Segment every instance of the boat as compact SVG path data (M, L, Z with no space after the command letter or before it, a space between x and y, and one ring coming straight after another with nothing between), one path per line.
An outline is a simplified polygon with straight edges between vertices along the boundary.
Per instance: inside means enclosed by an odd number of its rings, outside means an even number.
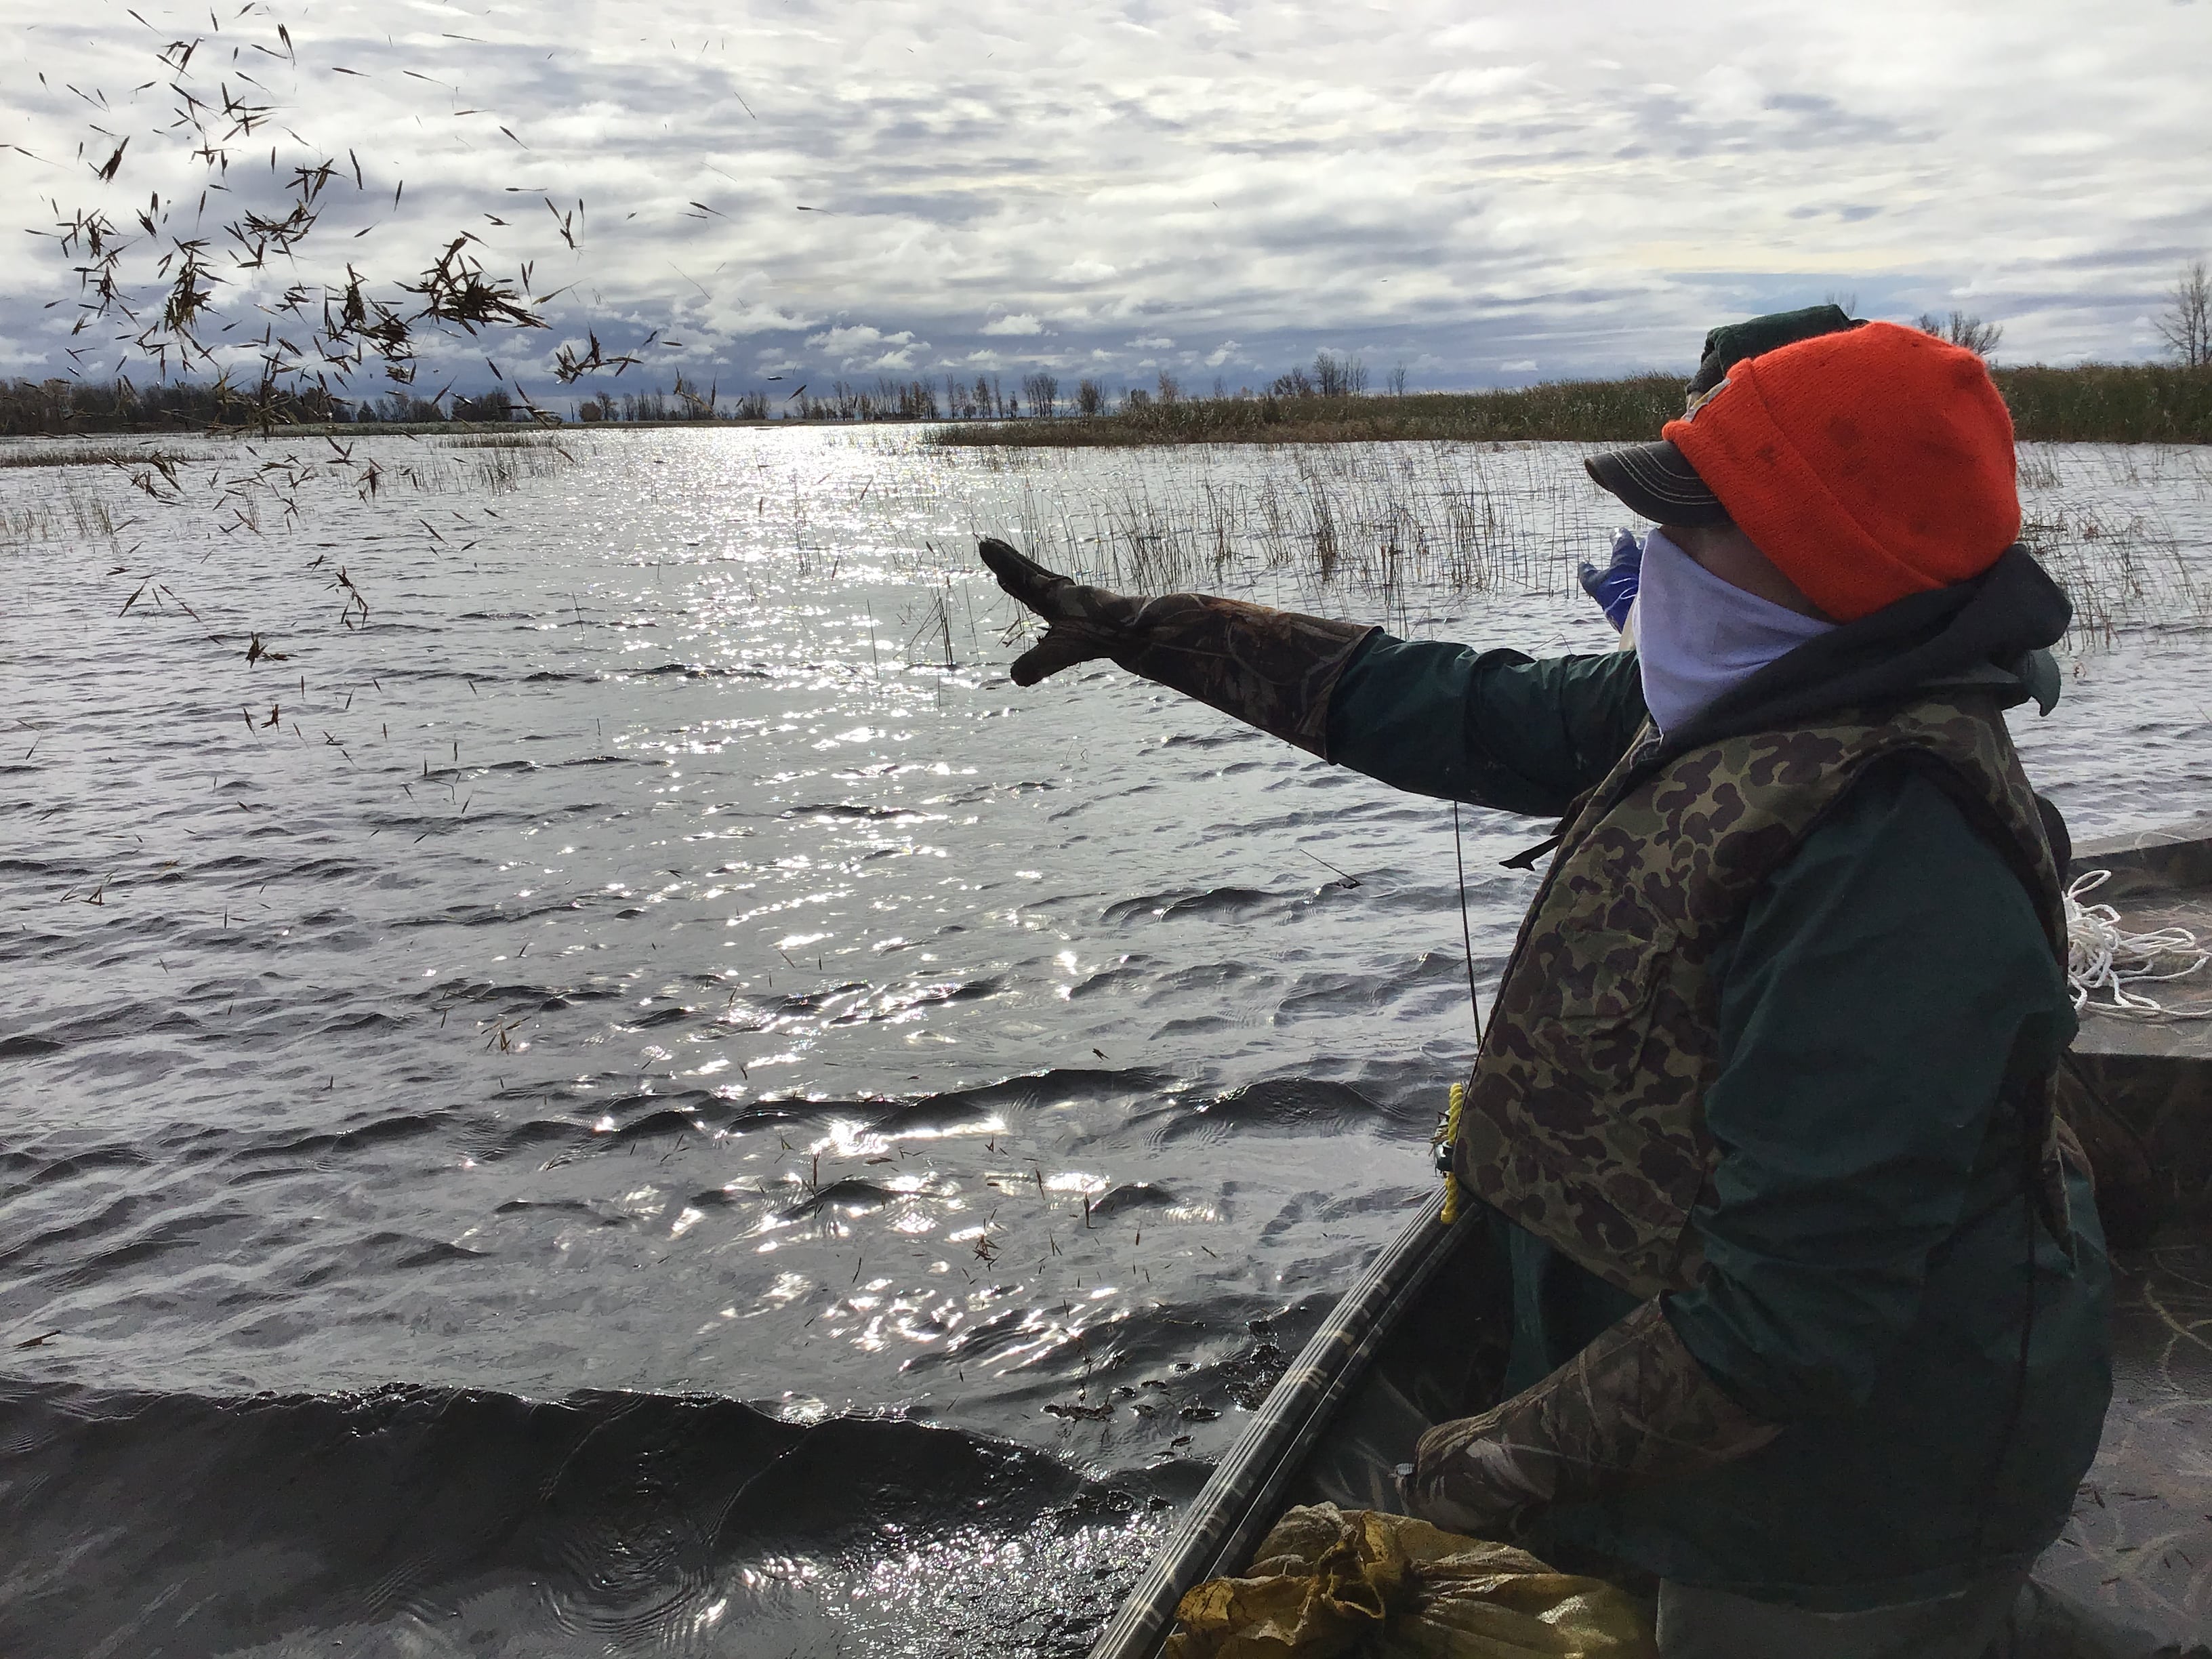
M2085 1480L2067 1532L2037 1566L2039 1580L2148 1629L2186 1638L2212 1626L2212 1019L2165 1022L2100 1012L2093 1001L2072 1049L2076 1066L2109 1111L2098 1156L2100 1209L2116 1241L2115 1392L2099 1458ZM1168 1638L1182 1595L1204 1580L1237 1574L1285 1508L1326 1500L1346 1508L1397 1509L1395 1472L1431 1423L1478 1413L1494 1402L1509 1317L1505 1275L1487 1229L1465 1214L1447 1224L1442 1190L1429 1195L1307 1341L1091 1650L1091 1659L1152 1659ZM2128 933L2178 926L2212 941L2212 817L2181 829L2098 840L2074 850L2071 879L2110 872L2083 899L2112 907ZM2212 1003L2212 981L2188 995Z

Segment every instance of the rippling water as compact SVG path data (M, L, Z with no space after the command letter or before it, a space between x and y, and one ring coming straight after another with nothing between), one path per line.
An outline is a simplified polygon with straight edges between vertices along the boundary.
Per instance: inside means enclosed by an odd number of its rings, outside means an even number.
M1428 1184L1425 1146L1439 1094L1471 1051L1449 811L1326 767L1105 666L1021 692L1004 677L1014 611L969 560L981 531L1095 570L1180 572L1268 599L1481 643L1599 650L1611 637L1569 574L1612 520L1567 447L1002 456L934 453L902 437L741 430L571 434L568 459L380 440L184 448L176 504L109 468L0 470L9 721L0 759L0 913L8 999L0 1019L0 1644L12 1652L759 1653L1078 1650L1302 1336ZM2212 471L2197 452L2076 448L2032 456L2030 506L2106 621L2073 652L2060 715L2016 723L2033 766L2084 833L2168 819L2205 802L2212 691L2194 599L2212 520ZM1542 827L1469 811L1465 858L1478 976L1494 977L1534 878L1498 867ZM1495 555L1455 568L1476 592L1420 581L1468 533ZM1380 497L1426 503L1395 531L1361 526ZM1344 549L1318 585L1314 513Z

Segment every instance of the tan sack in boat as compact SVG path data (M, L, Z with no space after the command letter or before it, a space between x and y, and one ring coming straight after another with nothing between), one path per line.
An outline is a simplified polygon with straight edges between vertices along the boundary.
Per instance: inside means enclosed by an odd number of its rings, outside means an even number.
M1164 1650L1169 1659L1656 1659L1656 1649L1645 1616L1623 1591L1598 1580L1559 1573L1522 1550L1448 1533L1417 1518L1325 1504L1289 1510L1258 1547L1249 1577L1212 1580L1191 1589L1178 1604L1179 1626Z

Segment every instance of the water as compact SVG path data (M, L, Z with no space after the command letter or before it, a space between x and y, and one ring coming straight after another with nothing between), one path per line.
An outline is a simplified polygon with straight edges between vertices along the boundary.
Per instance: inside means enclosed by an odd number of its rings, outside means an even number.
M177 486L106 468L0 470L9 745L0 751L7 1124L0 1134L0 1432L8 1444L0 1643L11 1652L679 1654L1079 1650L1304 1335L1429 1185L1425 1144L1441 1092L1472 1049L1449 811L1331 769L1106 666L1019 691L1004 676L1015 611L969 560L980 531L1093 570L1198 581L1474 642L1600 650L1611 636L1569 574L1613 520L1567 447L945 455L895 434L665 431L567 435L561 456L410 442L186 444ZM2030 509L2093 604L2059 718L2015 723L2036 774L2085 834L2171 819L2206 802L2212 702L2198 609L2212 474L2196 452L2081 448L2032 456ZM1544 827L1471 811L1464 853L1478 978L1494 980L1534 878L1498 867Z

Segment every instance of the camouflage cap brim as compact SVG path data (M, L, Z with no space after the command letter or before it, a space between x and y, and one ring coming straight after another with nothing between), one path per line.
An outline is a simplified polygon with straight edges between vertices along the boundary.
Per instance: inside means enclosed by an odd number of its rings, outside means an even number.
M1730 517L1726 508L1673 441L1659 441L1587 457L1583 465L1593 479L1637 514L1658 524L1692 526L1725 523Z

